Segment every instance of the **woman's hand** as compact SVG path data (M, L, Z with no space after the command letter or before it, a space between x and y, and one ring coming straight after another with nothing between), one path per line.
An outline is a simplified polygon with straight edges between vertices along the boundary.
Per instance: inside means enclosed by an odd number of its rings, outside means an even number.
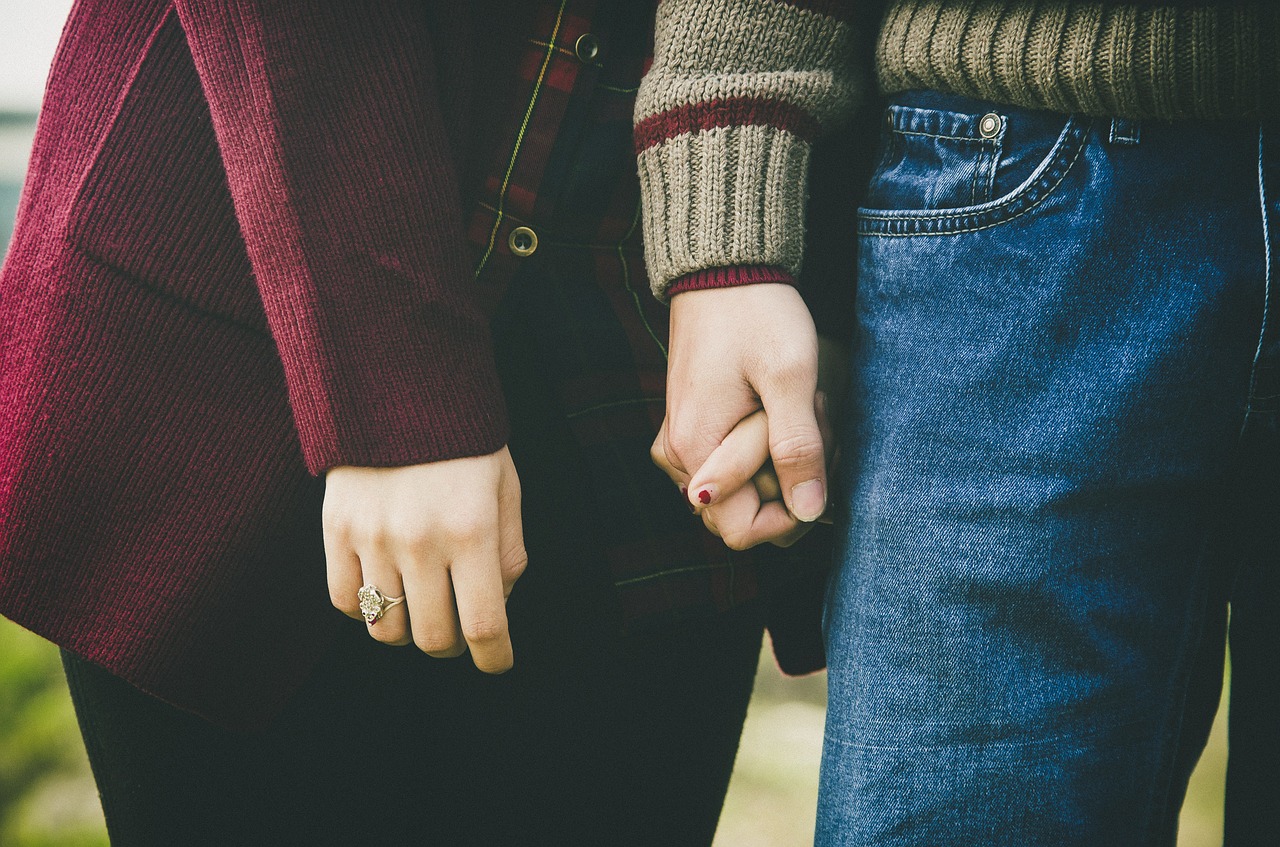
M388 608L382 618L368 625L371 636L394 646L412 643L433 657L453 657L469 648L475 665L482 671L498 674L512 667L513 655L504 603L527 563L522 532L520 483L506 447L492 454L396 468L336 467L327 472L323 519L329 590L333 605L349 616L361 619L357 594L363 584L374 584L386 597L406 597L404 602Z
M769 457L768 417L762 409L739 422L691 477L670 466L660 446L665 438L660 431L651 453L654 462L682 487L683 492L708 529L722 538L732 549L743 549L767 541L777 546L787 547L802 537L815 525L790 518L789 527L780 523L767 534L760 529L769 518L760 514L767 505L781 500L781 487ZM813 401L829 469L839 454L833 428L838 405L830 400L841 397L845 383L847 351L841 343L819 336L818 387ZM701 492L718 493L715 506L701 506ZM829 510L817 522L830 523Z
M826 503L826 474L823 446L814 408L819 346L812 318L795 287L782 284L758 284L729 288L687 291L672 297L666 419L657 448L671 469L692 476L738 423L761 408L768 414L769 453L780 483L787 513L804 522L814 521L824 512ZM710 491L708 506L717 502L722 492Z

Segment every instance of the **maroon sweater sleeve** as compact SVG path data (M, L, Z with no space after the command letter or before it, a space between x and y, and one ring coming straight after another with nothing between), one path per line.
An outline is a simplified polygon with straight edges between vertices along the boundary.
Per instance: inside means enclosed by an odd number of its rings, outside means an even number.
M417 0L360 3L353 0L177 0L176 5L209 105L236 211L274 338L280 352L306 462L314 474L336 465L395 466L493 452L507 440L506 418L485 319L470 289L472 278L466 261L457 175L438 105L428 20Z

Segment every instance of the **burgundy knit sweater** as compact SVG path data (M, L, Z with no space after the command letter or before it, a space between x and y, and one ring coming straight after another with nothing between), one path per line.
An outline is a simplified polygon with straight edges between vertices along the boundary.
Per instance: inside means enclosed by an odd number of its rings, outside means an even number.
M506 441L505 414L463 237L459 174L475 173L478 122L472 106L500 97L493 59L522 24L520 9L478 33L469 4L279 0L80 0L71 15L51 75L13 239L0 280L0 612L166 699L225 723L252 727L268 719L319 655L342 618L329 607L313 568L320 558L320 482L307 474L340 464L399 465L491 452Z

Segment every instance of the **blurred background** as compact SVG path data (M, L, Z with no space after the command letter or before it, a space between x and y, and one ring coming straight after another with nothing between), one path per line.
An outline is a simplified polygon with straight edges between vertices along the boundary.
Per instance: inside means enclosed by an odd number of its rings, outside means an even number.
M108 842L55 647L0 618L0 845L11 847L100 847ZM798 680L780 677L766 647L733 779L715 847L794 847L811 843L825 705L825 677L821 674ZM70 0L0 0L0 245L7 246L45 78ZM1225 708L1221 710L1184 808L1179 847L1220 847L1225 748Z

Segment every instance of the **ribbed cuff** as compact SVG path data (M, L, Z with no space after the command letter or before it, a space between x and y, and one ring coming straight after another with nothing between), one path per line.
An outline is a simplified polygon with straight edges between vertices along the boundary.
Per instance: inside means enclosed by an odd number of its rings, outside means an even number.
M795 286L796 279L784 269L771 266L730 266L704 269L681 277L672 282L667 289L668 297L687 291L728 288L745 285L768 283L779 283Z
M1274 57L1275 14L1271 3L1249 2L1227 3L1083 3L1066 0L1021 0L1017 3L961 0L893 0L885 12L876 50L879 84L884 93L929 89L1038 109L1133 119L1248 118L1273 105L1279 80Z
M780 269L794 278L799 273L803 252L805 199L810 146L805 140L786 130L764 125L751 125L680 134L639 152L638 161L643 194L646 261L654 294L665 302L672 281L706 269L739 266L766 266ZM737 163L730 171L727 163Z

